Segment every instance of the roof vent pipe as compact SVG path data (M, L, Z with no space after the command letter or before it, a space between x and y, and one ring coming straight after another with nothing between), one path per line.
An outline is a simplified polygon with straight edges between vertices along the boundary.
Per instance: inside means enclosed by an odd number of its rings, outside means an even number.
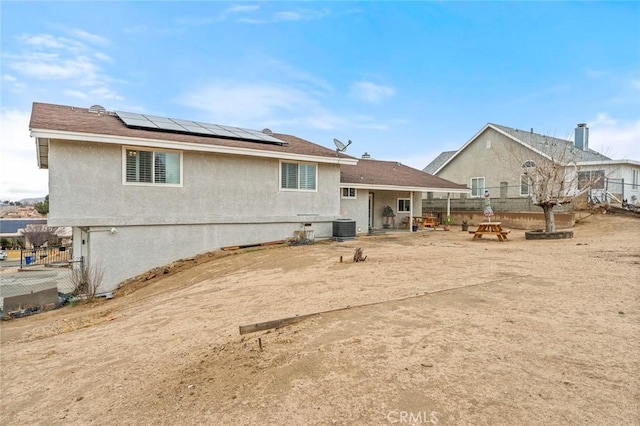
M586 123L578 123L575 130L575 134L574 143L575 147L584 151L589 151L588 145L589 137L589 129Z
M370 159L371 157L369 153L367 152L364 153L364 155L363 153L361 158L364 159Z

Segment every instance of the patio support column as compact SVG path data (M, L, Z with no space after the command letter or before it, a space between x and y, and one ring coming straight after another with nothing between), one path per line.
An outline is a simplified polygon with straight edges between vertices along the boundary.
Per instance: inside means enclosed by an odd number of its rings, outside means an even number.
M410 211L409 224L409 228L410 232L413 232L413 213L414 193L412 190L410 193Z
M451 193L447 193L447 216L450 216L451 211L450 206L451 197Z

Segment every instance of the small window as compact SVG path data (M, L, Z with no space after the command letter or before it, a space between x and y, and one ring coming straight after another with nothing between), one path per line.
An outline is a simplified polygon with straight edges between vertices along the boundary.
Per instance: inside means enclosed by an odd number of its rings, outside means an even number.
M523 196L529 196L530 194L530 183L529 178L526 174L522 174L521 176L520 195Z
M316 191L317 173L317 169L316 164L308 163L299 163L281 162L281 189L293 190Z
M142 183L152 184L181 185L181 166L182 154L178 152L156 151L124 149L125 162L125 174L124 181L131 184Z
M483 197L484 195L485 183L485 178L483 177L479 177L475 178L471 178L471 197Z
M411 210L411 200L407 198L408 199L398 199L398 206L397 211L400 213L409 213Z
M522 168L526 169L527 168L534 168L536 167L536 163L535 162L531 160L527 160L522 164Z
M578 174L578 189L580 190L589 188L594 189L605 189L605 175L604 170L594 170L592 171L580 171Z
M356 197L357 191L356 193L356 188L342 188L342 198L349 198L353 199L358 197Z
M632 172L632 189L638 189L639 183L639 170L635 169L633 169Z

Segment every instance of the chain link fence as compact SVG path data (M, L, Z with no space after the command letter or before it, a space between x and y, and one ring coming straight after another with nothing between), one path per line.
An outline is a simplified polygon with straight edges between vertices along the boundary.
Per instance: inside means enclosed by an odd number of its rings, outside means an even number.
M24 316L38 311L56 308L65 303L76 290L77 284L78 271L83 271L83 258L73 259L70 247L62 246L53 248L26 250L9 250L7 259L0 262L0 311L1 315L18 316Z

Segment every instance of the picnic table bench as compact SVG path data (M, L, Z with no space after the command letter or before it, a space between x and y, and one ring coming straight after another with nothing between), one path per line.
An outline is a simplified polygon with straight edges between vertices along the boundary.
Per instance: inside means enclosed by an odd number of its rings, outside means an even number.
M473 234L472 240L476 240L482 238L483 235L493 235L497 237L499 241L503 241L507 240L507 235L512 231L508 230L503 230L501 226L501 222L483 222L478 224L478 228L474 231L468 231Z

